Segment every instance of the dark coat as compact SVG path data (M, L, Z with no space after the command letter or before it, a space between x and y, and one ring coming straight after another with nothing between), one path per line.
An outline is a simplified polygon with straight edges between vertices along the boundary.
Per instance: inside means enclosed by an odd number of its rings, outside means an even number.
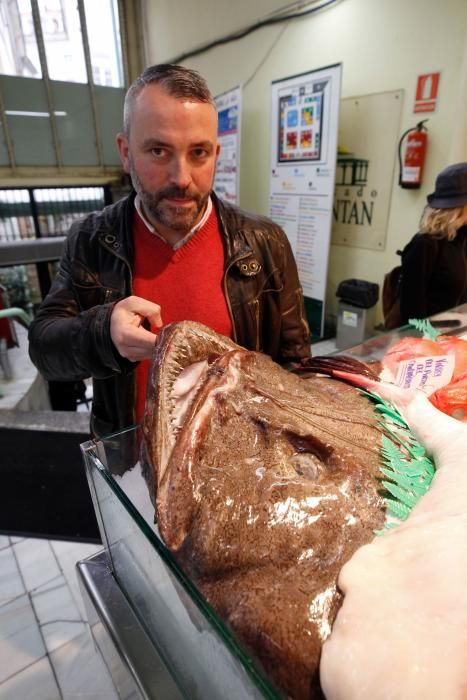
M66 381L93 377L93 396L91 426L93 434L100 437L134 424L135 364L121 357L112 343L110 335L110 318L114 303L132 294L133 237L131 233L134 211L134 194L72 225L57 275L31 326L29 335L31 360L47 380ZM310 337L296 265L288 240L281 228L267 218L251 215L230 204L222 202L213 195L225 248L224 289L233 324L235 341L246 348L266 353L279 363L285 364L310 355Z
M402 252L402 274L400 300L402 323L406 323L410 318L424 318L449 309L467 301L467 225L459 229L456 238L452 241L429 234L416 234Z

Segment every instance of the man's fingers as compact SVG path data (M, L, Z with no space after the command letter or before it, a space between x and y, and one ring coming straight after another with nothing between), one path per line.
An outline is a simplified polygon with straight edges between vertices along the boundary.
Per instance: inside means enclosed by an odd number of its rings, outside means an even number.
M390 383L382 381L374 380L363 375L356 374L349 372L338 370L333 370L333 376L339 377L348 381L356 386L369 390L377 394L382 398L391 401L399 407L408 405L413 400L414 394L414 390L407 390Z
M133 362L152 358L152 356L157 336L140 326L131 333L126 333L116 345L118 351L121 356Z
M436 461L449 458L450 453L455 450L460 443L467 445L467 426L443 413L432 405L425 394L417 389L406 389L384 381L376 381L363 376L337 370L332 373L358 386L373 392L382 398L392 402L399 410L418 439L425 448L435 456Z
M116 303L112 312L110 329L112 341L121 356L132 361L137 361L151 358L157 336L149 330L144 327L144 320L148 320L152 328L159 328L162 324L160 309L158 305L136 296L130 296Z
M145 343L148 349L153 349L154 345L157 338L157 335L147 330L143 326L139 326L137 339L141 345L141 343Z
M149 320L151 324L157 327L162 327L161 309L159 305L142 298L133 295L124 299L117 303L117 306L127 311L138 315Z
M161 316L160 307L158 307L158 310L153 313L149 314L147 314L147 318L152 328L161 328L163 324L162 318Z
M381 383L371 379L361 374L357 374L352 372L334 369L332 371L332 375L336 377L344 379L357 386L362 388L373 389Z

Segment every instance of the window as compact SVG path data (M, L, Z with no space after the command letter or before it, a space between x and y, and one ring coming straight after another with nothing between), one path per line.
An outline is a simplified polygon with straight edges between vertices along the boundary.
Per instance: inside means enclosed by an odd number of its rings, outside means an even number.
M120 44L120 29L118 17L118 9L116 0L84 0L89 45L94 78L96 84L117 87L123 87L124 82L122 66L122 58Z
M41 78L42 74L32 16L30 0L17 0L13 2L9 0L0 0L0 73L17 76L36 78Z
M87 76L80 17L77 0L38 0L41 28L44 42L48 73L52 80L80 83L87 83ZM117 0L83 0L93 78L94 84L123 88L124 82ZM0 0L0 73L16 76L42 78L42 73L30 0Z
M87 83L87 78L80 19L76 0L38 0L41 24L44 41L49 77L53 80L57 80L70 82Z

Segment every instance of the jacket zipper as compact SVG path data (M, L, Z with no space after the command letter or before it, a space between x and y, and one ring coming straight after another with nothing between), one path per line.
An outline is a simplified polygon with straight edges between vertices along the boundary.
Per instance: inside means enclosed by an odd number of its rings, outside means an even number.
M259 302L258 298L256 299L255 300L255 309L256 331L256 339L255 348L256 352L260 352L260 337L259 339L260 333L259 334L260 324L260 311Z
M224 272L223 283L224 294L226 301L230 318L232 323L233 333L233 340L237 343L237 333L232 309L227 287L227 277L230 270L233 265L240 260L251 256L251 252L246 252L233 257L228 263L226 268ZM257 339L256 346L258 343L258 332L257 335Z
M130 287L130 294L133 294L133 277L131 267L127 259L123 256L117 253L110 247L104 242L100 241L101 245L103 245L106 249L109 252L119 259L124 263L127 268L129 273ZM106 294L106 299L109 292L107 289Z

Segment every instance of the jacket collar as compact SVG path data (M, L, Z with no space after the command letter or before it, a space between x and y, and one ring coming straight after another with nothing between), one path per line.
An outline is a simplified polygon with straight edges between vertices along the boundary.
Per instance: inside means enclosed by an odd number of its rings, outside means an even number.
M220 229L224 242L226 254L226 266L240 259L251 255L253 252L252 248L245 242L244 237L238 235L242 230L241 218L239 215L240 210L237 207L222 200L212 191L211 196L218 215Z
M134 207L134 200L137 194L133 189L128 196L105 208L102 213L102 223L98 235L100 243L108 250L124 260L131 265L133 260L134 254L133 236L131 234L133 225Z
M128 232L132 232L136 193L133 189L128 196L104 209L101 228L98 233L101 244L112 253L123 259L131 265L133 260L134 253L133 236ZM222 200L212 190L211 197L218 215L220 230L224 243L226 258L225 263L226 267L253 254L251 246L245 240L245 236L239 235L243 230L244 216L239 208Z

